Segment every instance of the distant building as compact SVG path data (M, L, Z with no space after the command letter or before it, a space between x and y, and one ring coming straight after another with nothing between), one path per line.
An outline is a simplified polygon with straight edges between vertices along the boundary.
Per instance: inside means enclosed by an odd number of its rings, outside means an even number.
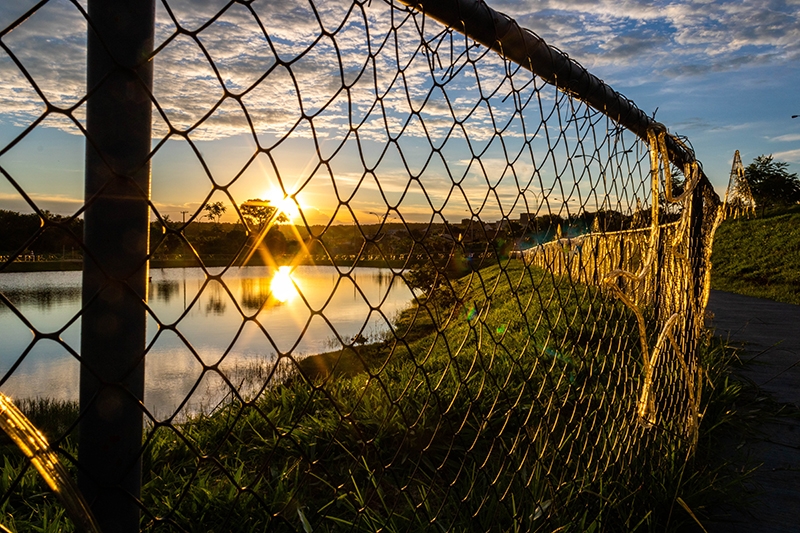
M460 226L463 231L462 236L463 240L468 241L474 241L476 237L476 229L479 238L480 234L480 221L476 219L470 218L466 218L461 220Z

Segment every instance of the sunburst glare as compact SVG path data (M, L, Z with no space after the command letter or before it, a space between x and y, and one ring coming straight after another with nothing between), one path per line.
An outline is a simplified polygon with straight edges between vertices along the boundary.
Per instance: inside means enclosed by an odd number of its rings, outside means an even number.
M290 222L300 218L300 211L299 207L292 198L288 197L280 199L276 199L274 204L278 209L279 213L283 214L288 218Z
M262 193L262 197L266 199L265 202L276 208L275 215L279 217L278 222L293 222L300 217L300 205L290 196L286 195L280 190L271 189Z

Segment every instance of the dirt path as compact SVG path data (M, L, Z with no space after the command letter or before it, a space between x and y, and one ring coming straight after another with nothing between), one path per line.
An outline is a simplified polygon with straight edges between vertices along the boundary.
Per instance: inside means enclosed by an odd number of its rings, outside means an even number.
M800 415L800 306L717 291L712 291L708 309L713 315L709 325L716 330L716 334L737 343L746 343L743 358L744 366L737 370L738 377L751 383L764 395L782 406L782 414L758 421L754 428L731 439L721 450L732 463L738 465L760 465L745 486L744 500L750 503L746 506L735 505L713 511L711 521L704 523L709 532L734 532L763 533L800 532Z

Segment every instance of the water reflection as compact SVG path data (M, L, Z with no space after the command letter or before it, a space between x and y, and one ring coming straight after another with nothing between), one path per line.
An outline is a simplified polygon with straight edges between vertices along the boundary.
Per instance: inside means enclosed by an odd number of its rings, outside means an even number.
M285 303L297 297L298 293L293 279L291 275L291 267L285 266L281 266L274 274L270 283L270 290L272 295L280 302Z
M215 315L220 315L224 314L227 306L225 300L227 296L221 284L217 280L212 280L206 288L206 298L205 311L206 315L212 314Z
M271 290L268 283L264 282L266 278L246 278L241 281L241 296L240 303L245 311L255 311L259 310L269 297Z
M81 294L80 287L76 288L67 287L63 288L51 287L46 287L32 290L22 290L2 292L16 307L34 305L40 309L45 310L61 304L77 301L81 298ZM0 309L6 309L4 306Z
M178 281L174 280L164 280L162 279L150 284L149 293L149 301L154 299L168 303L169 303L172 298L180 294L180 285Z
M40 311L46 311L65 304L72 304L81 300L80 272L70 271L72 272L60 272L38 273L33 277L27 273L6 273L0 275L0 291L16 308L34 308ZM8 308L0 302L0 313L8 312Z
M231 391L217 373L203 370L215 365L237 385L240 369L269 368L278 363L278 354L300 357L334 349L341 339L378 339L389 327L387 319L406 307L413 296L403 281L389 269L355 269L344 276L333 267L302 266L275 270L263 266L227 270L220 280L208 278L200 268L155 269L151 271L147 340L151 346L147 354L145 405L155 413L169 417L196 384L200 384L187 405L190 410L214 404ZM37 330L46 333L61 331L61 342L38 340L13 373L8 372L35 339L27 325L0 303L0 331L3 337L0 347L0 391L18 397L45 395L62 399L77 399L79 363L64 346L80 351L80 330L81 282L81 272L0 274L0 290ZM256 391L263 383L254 385Z

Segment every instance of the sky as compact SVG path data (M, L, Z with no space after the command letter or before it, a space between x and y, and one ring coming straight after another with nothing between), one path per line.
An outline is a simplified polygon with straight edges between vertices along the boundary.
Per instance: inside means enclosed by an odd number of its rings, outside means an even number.
M520 212L572 212L624 207L636 193L618 172L643 156L631 133L619 140L613 162L601 161L616 138L603 136L613 125L522 72L509 67L483 48L469 48L463 39L443 33L436 23L413 17L379 0L357 4L333 0L323 2L254 0L249 7L224 0L157 0L153 135L152 196L159 214L176 220L201 215L203 202L221 201L229 207L224 220L235 221L233 205L255 197L287 202L285 209L312 224L437 219L516 217ZM668 127L669 131L688 138L712 183L724 195L735 149L747 164L762 153L790 163L789 171L800 172L800 117L800 60L800 0L550 1L492 0L488 3L569 55ZM82 207L84 138L76 124L84 121L85 74L86 20L76 5L85 7L85 0L49 0L20 23L19 18L38 1L18 0L0 3L0 209L32 211L14 183L40 208L67 215ZM37 89L51 105L67 112L48 112Z

